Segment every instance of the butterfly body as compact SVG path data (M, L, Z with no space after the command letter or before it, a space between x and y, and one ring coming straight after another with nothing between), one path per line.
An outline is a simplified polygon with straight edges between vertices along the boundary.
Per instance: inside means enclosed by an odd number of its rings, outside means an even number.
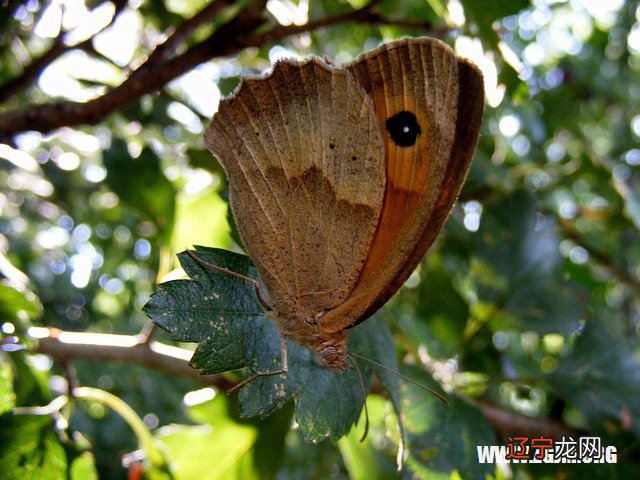
M206 144L222 163L229 179L230 201L244 245L252 258L269 295L270 315L283 335L318 353L321 365L336 371L347 369L346 330L370 316L390 298L413 271L443 225L464 181L476 144L483 107L482 75L472 63L458 58L448 46L436 40L421 38L391 42L363 55L352 63L338 68L317 58L279 61L267 77L244 79L234 95L222 101L205 137Z

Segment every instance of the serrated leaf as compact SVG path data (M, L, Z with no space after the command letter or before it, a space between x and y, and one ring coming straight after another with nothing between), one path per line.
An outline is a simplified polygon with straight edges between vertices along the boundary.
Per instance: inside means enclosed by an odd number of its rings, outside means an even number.
M245 356L247 339L251 336L251 330L268 321L263 316L262 309L256 298L254 289L251 285L237 278L201 266L185 253L181 253L178 258L185 271L194 280L178 280L162 283L145 308L145 312L156 324L170 333L175 340L187 342L200 342L191 361L192 366L201 370L201 374L214 374L245 367L247 365ZM255 268L247 257L222 250L196 247L196 255L206 262L255 278L257 274Z
M170 333L176 341L200 342L190 363L193 367L201 369L203 374L213 374L246 367L245 375L281 369L280 335L275 324L265 316L252 285L245 281L202 265L183 252L179 258L184 269L192 280L178 280L162 284L145 307L145 311L156 324ZM355 368L342 373L331 372L317 364L313 353L294 342L288 341L289 370L286 374L259 378L250 383L240 391L240 412L243 417L266 416L282 406L293 397L296 401L295 417L307 440L318 441L326 437L336 439L344 435L359 418L364 399L360 376ZM349 349L393 368L397 368L389 330L378 320L372 319L351 330L349 334ZM248 257L217 249L196 246L195 254L203 261L258 280L257 272ZM387 371L376 367L378 374L388 388L398 411L400 406L397 379L390 378ZM371 380L372 365L361 360L356 360L366 392Z
M0 480L46 480L62 478L66 478L67 470L67 463L64 449L54 432L51 419L47 416L17 415L5 414L0 419L0 463Z

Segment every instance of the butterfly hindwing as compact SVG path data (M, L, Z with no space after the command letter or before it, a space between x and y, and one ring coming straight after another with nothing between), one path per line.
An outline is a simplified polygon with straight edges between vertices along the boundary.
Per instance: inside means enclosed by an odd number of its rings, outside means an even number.
M380 222L364 267L355 289L343 304L322 318L322 328L328 331L340 331L368 318L393 295L412 272L443 226L463 183L475 149L484 102L482 75L478 69L467 61L459 59L451 49L443 43L432 39L420 38L403 40L384 45L364 54L346 68L373 100L384 140L387 186Z

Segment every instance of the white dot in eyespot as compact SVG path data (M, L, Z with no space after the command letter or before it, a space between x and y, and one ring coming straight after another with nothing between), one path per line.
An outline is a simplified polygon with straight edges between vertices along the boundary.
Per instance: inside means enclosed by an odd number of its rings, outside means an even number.
M404 126L403 128L403 132L405 133L409 133L410 129L410 127L408 126Z

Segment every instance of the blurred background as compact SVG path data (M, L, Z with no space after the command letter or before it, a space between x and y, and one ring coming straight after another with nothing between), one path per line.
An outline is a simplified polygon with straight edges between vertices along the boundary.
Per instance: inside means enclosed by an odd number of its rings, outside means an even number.
M0 330L0 478L186 478L195 479L400 478L633 478L640 469L640 41L640 9L637 2L618 0L381 0L218 0L6 1L0 2ZM217 394L221 379L195 379L185 362L195 345L174 345L162 331L140 348L132 347L149 332L142 308L158 282L181 277L175 254L196 243L240 251L228 213L226 180L220 166L204 147L201 136L221 97L232 92L242 75L265 71L275 59L317 54L345 62L384 41L419 35L437 36L484 71L487 105L478 150L463 192L441 236L416 271L382 313L394 333L396 354L414 378L435 379L456 399L456 407L443 412L433 399L405 384L405 422L410 439L406 470L394 471L399 429L386 395L370 394L371 433L363 444L354 433L335 443L305 444L287 406L264 421L238 419L236 398ZM581 465L486 465L477 462L476 445L503 445L512 436L598 436L618 449L618 464ZM67 399L68 384L84 386L84 398Z

